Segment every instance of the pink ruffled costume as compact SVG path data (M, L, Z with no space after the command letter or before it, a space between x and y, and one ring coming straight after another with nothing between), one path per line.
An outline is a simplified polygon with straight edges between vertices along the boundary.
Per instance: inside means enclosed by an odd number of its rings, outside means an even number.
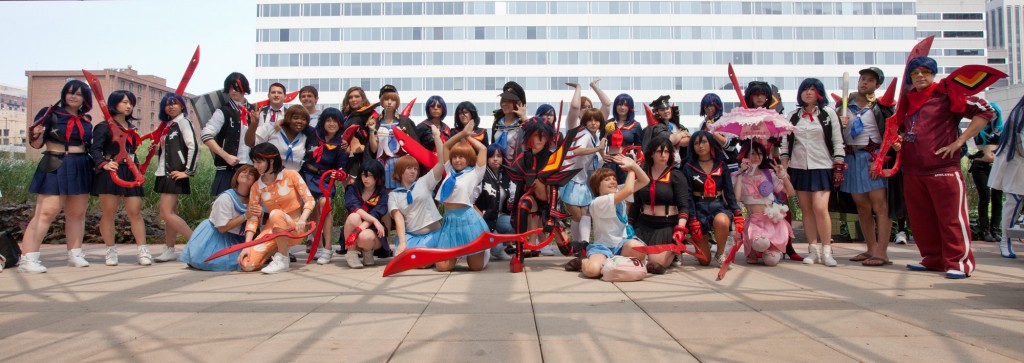
M762 254L765 265L774 266L781 260L787 243L793 235L791 225L785 220L785 216L789 209L787 205L775 203L774 194L783 190L784 184L772 171L764 169L745 176L740 186L743 190L741 201L744 205L767 205L763 213L750 213L747 219L744 239L744 251L748 263L756 263L758 258L757 253Z

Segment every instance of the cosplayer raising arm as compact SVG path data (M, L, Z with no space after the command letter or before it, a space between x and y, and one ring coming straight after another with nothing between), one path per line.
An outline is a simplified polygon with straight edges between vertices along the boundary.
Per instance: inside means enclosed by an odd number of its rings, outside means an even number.
M841 174L844 165L845 151L840 122L834 109L828 107L828 99L823 95L827 94L820 80L809 78L803 81L799 87L798 102L799 108L791 113L789 119L794 125L794 132L781 145L781 157L784 167L793 180L802 213L809 246L809 256L803 260L805 264L820 263L830 267L838 265L832 255L831 238L831 218L828 211L829 196L835 182L834 173Z
M92 140L93 127L87 114L92 107L92 94L90 89L83 81L71 80L66 83L60 93L60 100L56 105L40 110L33 120L46 119L30 130L30 145L34 148L45 148L29 187L29 192L36 194L34 213L24 231L22 242L23 253L18 264L18 272L42 273L47 271L40 261L39 249L52 222L60 212L64 212L69 265L79 267L89 266L81 249L85 227L84 220L88 202L93 172L90 158L86 153Z
M136 103L135 95L128 91L119 90L112 92L107 101L113 119L96 125L93 131L93 140L90 151L96 170L93 177L92 194L98 195L102 213L99 228L104 243L107 247L106 262L108 266L118 265L117 250L115 244L115 216L119 205L123 201L127 215L131 225L131 231L137 245L139 265L152 265L153 259L146 244L146 230L141 213L144 191L143 186L123 187L115 183L111 175L112 170L121 180L134 181L134 177L127 164L115 159L122 147L114 137L115 133L124 133L124 147L134 162L138 162L134 154L140 144L135 125L131 123L133 110Z
M376 157L384 166L385 170L384 177L385 189L391 190L399 187L399 180L393 177L396 162L399 157L408 154L401 148L393 130L401 130L414 140L419 140L416 131L416 125L407 117L400 114L397 110L401 102L399 93L393 85L385 85L380 89L379 101L383 111L382 115L378 122L377 135L377 141L378 145Z
M249 84L245 76L240 73L235 72L226 77L222 91L228 95L229 99L226 104L215 111L201 131L201 140L208 148L213 156L216 171L210 195L215 196L230 188L230 182L238 165L250 164L249 155L250 147L244 143L243 139L249 128L249 121L256 118L254 108L245 100L245 95L250 93Z
M450 132L457 133L463 131L471 120L477 127L472 132L470 137L474 138L481 142L485 146L489 145L486 132L483 128L479 127L480 121L476 106L472 103L468 101L464 101L459 103L455 110L456 118L456 127Z
M589 278L601 277L601 270L606 260L615 255L620 255L644 260L646 255L632 248L645 245L642 241L636 239L627 223L625 199L648 184L650 179L633 159L620 154L611 156L610 160L620 166L621 170L626 170L626 182L619 188L614 171L604 168L597 170L589 179L589 186L598 195L591 204L590 209L595 228L594 241L586 249L587 258L581 262L582 273Z
M164 250L160 255L155 257L155 262L166 262L176 260L175 245L178 234L190 240L193 231L178 214L178 195L190 193L190 177L195 174L198 156L198 144L191 121L187 117L184 98L174 93L167 93L161 101L160 122L172 122L167 126L159 154L160 158L154 175L156 176L155 191L160 194L159 211L165 223Z
M314 132L307 139L306 154L300 172L311 194L317 201L317 206L314 210L314 218L318 218L329 198L336 194L337 186L327 191L321 190L320 183L321 178L325 172L345 168L348 161L348 155L342 144L341 135L342 115L339 109L331 107L321 112ZM333 217L329 215L324 219L324 226L317 226L322 228L325 249L320 249L320 255L317 260L318 265L330 263L333 253L331 246L333 226ZM329 179L324 179L326 187ZM339 185L344 186L343 181L339 181Z
M240 250L209 262L205 262L206 258L218 251L244 241L244 227L246 220L246 214L251 188L259 177L255 167L248 165L239 167L231 181L232 188L220 194L213 203L209 218L198 225L182 251L180 260L195 269L211 271L232 271L239 270L238 257Z
M261 143L253 147L250 157L260 177L251 188L247 214L247 223L245 229L245 241L252 241L256 235L264 209L270 213L258 237L274 233L279 233L294 226L296 232L305 231L307 221L315 206L315 202L306 185L296 171L284 169L280 152L271 143ZM254 271L263 264L268 253L273 253L272 262L261 271L268 274L289 271L290 265L288 253L290 246L302 243L306 238L290 238L286 236L281 236L256 246L245 248L240 254L238 259L241 270L249 272Z
M597 168L600 152L606 145L605 138L598 142L600 126L604 119L600 111L596 109L590 108L583 111L582 120L584 127L577 132L578 137L572 146L577 149L570 151L573 156L572 164L568 169L582 169L567 184L559 189L559 198L566 206L572 220L570 230L574 241L589 241L591 233L591 219L588 212L589 206L593 199L592 193L588 185L589 178Z
M381 243L381 238L385 237L387 230L383 227L382 220L387 216L388 194L384 194L383 181L384 167L375 159L365 159L360 168L360 174L357 180L346 188L345 199L345 206L349 213L344 225L344 231L341 238L345 238L344 244L347 250L346 259L351 268L361 268L365 265L370 266L375 265L374 256L375 251L383 248L386 254L390 254L389 245ZM357 257L362 251L362 261Z
M307 149L307 137L313 130L309 126L309 115L302 105L293 105L286 110L282 119L272 123L265 123L258 126L256 133L256 143L263 143L267 142L272 144L282 152L284 168L293 171L299 171Z
M265 136L261 142L259 132L262 126L267 125L272 126L288 118L284 114L284 101L286 90L284 85L280 83L274 83L269 86L268 95L269 105L260 110L258 118L254 120L256 123L245 132L245 144L250 147L257 143L267 142Z
M586 97L581 97L579 84L574 82L568 82L565 84L575 89L568 116L569 124L568 128L570 129L576 126L576 121L582 116L582 112L593 107L592 101ZM605 94L603 90L598 87L598 83L602 78L595 78L590 83L591 89L596 93L601 104L600 110L602 114L602 121L609 118L612 103L610 98Z
M747 210L747 214L744 243L744 252L748 263L753 264L758 262L758 254L762 254L765 265L774 266L781 260L792 234L791 228L784 215L788 212L788 206L775 204L775 193L784 192L786 196L794 195L795 191L784 168L767 158L767 150L759 141L751 141L744 146L743 153L749 157L749 161L742 164L737 176L735 189L736 199L742 202Z
M645 159L642 169L649 177L653 176L649 185L634 194L634 202L631 206L629 216L638 238L649 245L674 244L674 234L677 232L688 233L686 226L688 220L690 192L686 177L677 167L675 146L667 136L659 136L650 141L645 151ZM649 256L647 271L654 274L663 274L676 256L670 251Z
M486 147L478 140L472 137L475 122L469 122L464 130L455 135L444 144L443 158L438 162L446 164L447 176L437 194L436 200L443 203L445 213L438 239L438 248L452 248L468 244L488 230L487 225L480 214L473 207L471 197L475 188L482 182L487 162ZM467 256L468 267L474 271L479 271L486 267L489 251ZM444 272L453 270L456 262L454 258L436 263L437 270ZM461 141L466 139L468 143Z
M398 243L395 253L399 254L409 248L433 247L436 243L437 232L441 227L441 216L432 198L433 191L444 175L444 164L439 162L428 172L419 178L420 165L412 156L406 155L398 158L394 172L393 178L398 179L400 186L390 193L388 200L388 209L394 222ZM446 151L441 140L441 135L439 129L432 125L431 129L434 140L435 149L439 150L438 155L443 161Z

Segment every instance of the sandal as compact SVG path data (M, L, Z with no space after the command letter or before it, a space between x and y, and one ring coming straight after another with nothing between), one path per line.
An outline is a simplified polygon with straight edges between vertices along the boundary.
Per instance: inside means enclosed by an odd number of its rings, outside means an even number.
M877 267L884 266L893 264L894 263L890 260L883 259L879 257L870 257L862 262L862 266Z
M857 255L849 259L849 261L858 262L860 262L868 260L873 258L871 255L866 252Z

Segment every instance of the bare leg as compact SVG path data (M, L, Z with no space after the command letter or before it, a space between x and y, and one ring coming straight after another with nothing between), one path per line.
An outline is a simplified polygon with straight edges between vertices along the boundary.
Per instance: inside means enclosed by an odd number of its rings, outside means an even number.
M115 195L101 194L99 197L100 205L102 213L99 228L100 233L105 245L108 247L114 246L115 240L115 233L114 224L120 197Z
M590 255L585 259L583 261L582 267L582 271L585 277L592 278L596 278L601 276L601 270L607 258L604 254L595 254L594 255Z
M878 189L868 193L870 200L872 209L877 219L877 232L876 243L874 249L869 249L869 253L873 256L888 260L887 251L888 243L891 233L892 224L891 219L888 214L888 205L886 189ZM869 228L865 235L872 235Z
M22 244L23 253L29 253L38 252L41 244L52 222L63 207L65 203L65 197L56 195L37 195L33 217L28 224L23 235ZM69 248L71 248L69 239Z
M184 236L186 240L190 239L192 232L188 225L178 214L178 195L174 194L160 194L160 215L165 223L165 232L164 241L166 246L174 247L178 235Z
M68 249L81 248L83 243L85 223L85 215L88 205L89 194L66 196L64 203L64 209L66 225L65 230Z

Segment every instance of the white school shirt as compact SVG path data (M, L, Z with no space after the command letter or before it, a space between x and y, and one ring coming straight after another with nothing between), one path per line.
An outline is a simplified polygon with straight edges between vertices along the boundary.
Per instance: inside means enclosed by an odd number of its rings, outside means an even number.
M406 232L414 232L422 229L435 222L440 221L442 217L437 208L432 197L433 191L438 184L439 180L435 177L433 172L428 171L425 175L419 178L412 186L413 203L410 205L407 201L406 192L393 190L388 197L388 214L397 209L405 218Z
M851 103L848 111L849 119L847 126L843 131L844 143L848 145L867 146L872 140L880 144L882 139L881 132L874 114L871 109L872 104L869 104L865 112L862 108L863 113L860 117L864 128L855 138L851 136L852 125L858 113L853 110L854 104Z
M589 177L593 174L596 169L594 163L598 155L597 153L586 155L576 156L569 160L573 163L566 170L583 169L573 177L572 181L579 184L587 185ZM585 129L576 135L579 137L573 144L574 147L585 148L593 148L598 146L598 142L594 137L589 130ZM569 155L575 154L570 150Z
M473 206L475 199L473 198L475 190L481 183L483 179L486 166L480 167L473 166L473 170L465 171L456 179L456 183L453 191L447 200L441 200L441 188L438 189L435 199L439 202L462 204L469 206ZM447 175L441 183L443 189L444 182L451 178L456 174L455 170L451 167L450 162L445 162L445 168ZM480 193L476 192L477 196Z
M833 109L826 106L825 110L828 116L826 122L832 122L832 130L833 150L828 150L824 140L822 123L818 118L819 113L817 109L812 113L813 121L802 115L803 109L799 108L789 114L786 120L791 120L794 113L799 113L803 119L798 122L793 131L794 139L793 150L789 150L789 143L784 139L781 145L781 154L789 154L789 167L802 170L825 169L832 169L834 161L842 161L845 154L842 138L842 128L837 115ZM844 155L839 157L833 158L833 155Z
M241 205L242 210L241 212L237 209L233 198L227 193L223 191L215 200L212 206L209 220L217 227L222 227L228 224L231 220L244 214L248 205ZM244 236L244 231L245 223L243 222L236 228L226 232Z
M589 210L592 220L593 230L595 239L594 243L603 245L613 250L621 242L628 238L627 229L627 225L618 217L614 200L614 193L598 196L591 202ZM624 214L625 212L625 202L620 202L623 206Z
M300 131L290 143L285 140L287 136L283 130L275 130L276 125L273 123L261 123L257 129L255 144L268 142L277 147L282 159L284 168L290 170L299 171L306 152L306 142L307 136ZM293 152L290 161L287 157L289 148Z

